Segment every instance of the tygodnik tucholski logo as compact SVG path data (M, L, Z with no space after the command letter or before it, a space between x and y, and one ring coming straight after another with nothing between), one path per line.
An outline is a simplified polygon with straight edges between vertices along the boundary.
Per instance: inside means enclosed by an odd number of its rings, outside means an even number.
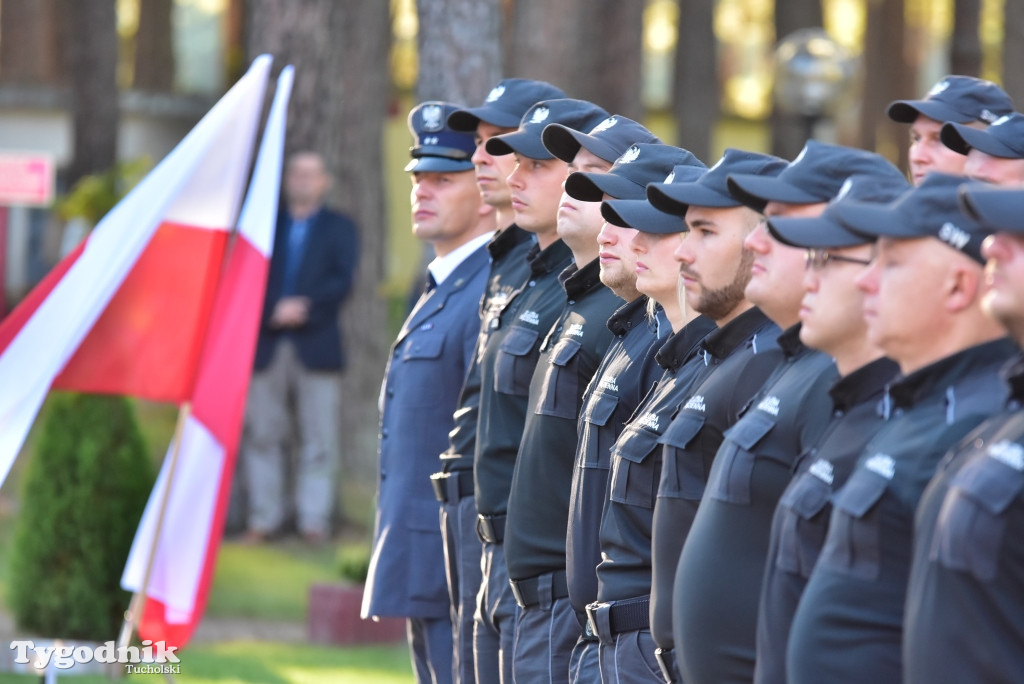
M117 663L124 664L127 674L141 673L180 674L180 660L174 653L178 647L167 647L164 641L153 642L149 640L142 641L142 647L132 646L115 647L115 641L106 641L95 649L87 644L63 645L58 641L48 645L36 645L32 640L16 640L11 642L10 649L15 651L14 663L25 665L31 663L35 669L42 671L52 666L58 669L69 669L77 664L98 663L108 664ZM29 651L35 654L35 659L30 659Z

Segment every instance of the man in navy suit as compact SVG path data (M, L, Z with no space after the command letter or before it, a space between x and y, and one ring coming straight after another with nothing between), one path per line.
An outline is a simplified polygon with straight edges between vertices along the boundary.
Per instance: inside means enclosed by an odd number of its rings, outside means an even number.
M471 159L475 149L474 135L447 128L447 117L457 107L443 102L424 102L411 111L408 123L416 141L407 170L412 173L412 233L433 246L436 257L429 265L428 286L406 320L392 348L380 396L380 466L374 546L362 607L362 617L392 616L407 617L407 633L417 681L435 684L453 682L453 632L439 519L440 507L429 478L436 469L438 455L447 448L462 385L474 353L480 327L479 304L489 273L489 253L486 247L496 227L494 209L481 200Z
M320 156L311 152L298 152L289 159L285 172L282 208L278 220L246 413L243 464L248 500L246 540L257 543L278 532L290 508L294 506L298 530L311 543L321 542L330 534L330 518L335 505L336 478L340 457L338 426L340 406L340 374L345 365L338 311L351 290L359 254L359 236L351 219L322 205L331 181ZM288 445L294 435L298 448L293 499L286 493L285 462Z

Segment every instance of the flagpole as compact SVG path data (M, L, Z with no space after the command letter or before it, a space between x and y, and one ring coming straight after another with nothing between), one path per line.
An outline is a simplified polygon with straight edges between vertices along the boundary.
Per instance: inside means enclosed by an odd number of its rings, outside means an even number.
M191 411L191 400L181 404L169 456L170 460L167 471L166 484L160 498L152 544L149 550L142 583L133 595L128 608L125 612L123 624L118 639L118 647L127 647L138 626L144 607L146 592L154 565L171 489L178 460L184 428Z

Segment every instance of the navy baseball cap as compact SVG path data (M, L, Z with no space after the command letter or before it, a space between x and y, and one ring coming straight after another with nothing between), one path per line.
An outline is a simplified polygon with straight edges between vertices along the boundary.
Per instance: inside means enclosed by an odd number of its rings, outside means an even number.
M758 211L763 211L768 202L773 201L790 204L809 204L829 201L836 196L846 179L855 174L873 173L892 165L883 157L875 153L844 146L808 140L797 157L775 176L747 174L730 174L728 181L729 192L743 204Z
M740 202L728 192L727 179L730 174L739 173L773 176L778 175L787 165L786 160L770 155L731 148L727 148L721 158L709 169L697 179L688 182L658 183L649 185L647 189L647 198L655 208L663 212L684 215L690 205L725 208L740 206Z
M975 121L990 124L1000 117L1014 111L1014 105L1009 95L996 84L986 80L968 76L951 75L943 78L934 85L922 100L898 100L889 104L887 111L889 118L900 123L913 123L920 114L940 122L970 123Z
M648 199L617 199L602 201L601 212L607 222L618 226L634 228L643 232L658 234L672 234L684 232L689 229L681 216L663 212L653 207ZM706 169L701 166L687 165L676 165L670 175L664 179L664 183L690 183L705 174Z
M1019 234L1024 233L1024 189L994 186L983 184L971 184L960 187L959 198L961 210L980 224L987 230L1007 232Z
M647 184L662 180L676 167L681 165L695 166L704 171L705 165L688 150L660 143L639 143L631 146L618 158L607 173L574 172L567 176L564 188L567 194L577 200L589 202L600 202L606 194L615 199L645 199Z
M405 172L453 172L474 170L474 166L471 160L476 148L474 136L468 133L455 131L448 127L446 123L449 114L457 108L454 104L437 101L428 101L418 105L411 110L408 116L408 125L416 143L409 149L413 158L405 167Z
M835 215L845 228L872 239L880 237L907 239L933 237L980 263L986 263L980 252L982 242L990 233L960 209L957 188L973 182L963 176L933 172L918 186L907 191L894 201L886 204L874 204L859 202L848 202L835 205Z
M501 81L489 92L482 106L473 108L461 108L449 114L448 124L454 131L475 132L480 121L502 128L517 128L523 116L529 108L541 100L565 98L566 94L560 89L544 81L518 78L509 78Z
M850 202L886 204L894 201L911 188L910 181L893 165L890 172L884 173L854 175L846 180L839 193L829 204L821 215L814 217L767 217L766 222L768 230L777 241L790 246L804 248L835 248L855 246L873 241L872 236L851 232L842 225L837 217L838 207Z
M660 139L640 123L620 115L612 115L599 123L586 134L559 123L550 124L543 130L542 141L547 150L556 157L568 163L572 162L581 147L607 162L613 162L635 143L660 143Z
M544 145L542 139L543 130L550 124L559 123L580 130L590 130L609 115L602 107L588 101L565 98L540 101L533 106L524 114L517 130L487 139L486 148L488 153L497 156L516 153L535 160L548 160L556 157Z
M998 119L985 129L976 129L961 124L947 123L942 126L940 136L944 145L957 153L965 155L973 148L992 156L1009 159L1024 159L1024 114L1014 112Z

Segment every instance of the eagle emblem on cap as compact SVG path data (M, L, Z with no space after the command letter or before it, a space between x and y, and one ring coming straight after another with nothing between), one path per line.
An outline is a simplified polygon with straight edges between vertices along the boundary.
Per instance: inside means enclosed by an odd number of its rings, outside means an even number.
M928 92L927 97L933 97L943 92L949 88L950 84L948 80L942 80L934 85L930 91Z
M988 109L983 109L979 115L979 119L987 123L991 124L999 117L994 113Z
M497 85L491 90L485 100L487 102L492 102L496 101L504 94L505 90L505 85Z
M675 172L673 169L673 171L669 173L666 177L663 182L667 184L671 183L674 181L675 177Z
M421 117L424 131L440 131L443 127L443 123L442 119L443 113L443 109L440 105L432 104L424 106L421 112Z
M634 145L629 148L617 161L618 164L626 164L634 162L640 156L640 149Z
M994 120L990 125L994 127L999 126L1005 123L1011 119L1013 115L1004 115Z
M833 201L834 202L840 200L846 196L851 190L853 186L853 178L847 178L843 183Z
M611 116L602 121L593 128L590 133L592 134L596 134L609 129L616 125L618 121L617 117Z
M534 110L528 123L538 124L543 122L549 118L549 108L545 106L540 106Z

